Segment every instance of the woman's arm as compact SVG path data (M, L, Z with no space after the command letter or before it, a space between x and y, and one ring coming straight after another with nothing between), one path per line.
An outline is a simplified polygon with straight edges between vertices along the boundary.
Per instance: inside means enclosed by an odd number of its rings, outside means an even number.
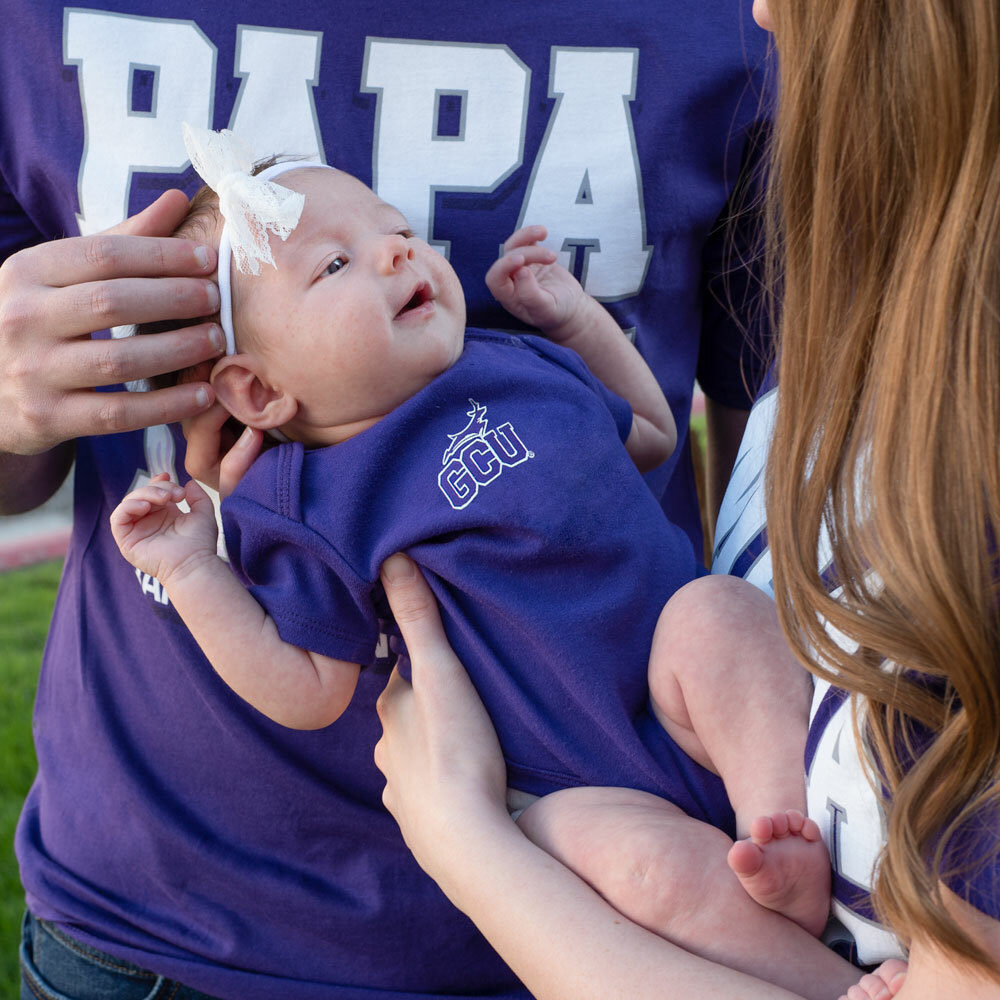
M575 875L525 838L505 812L476 816L450 844L449 874L439 881L454 904L472 919L486 938L539 1000L606 1000L617 997L662 1000L665 996L759 1000L791 1000L798 995L695 956L624 918Z
M506 773L494 729L468 677L445 639L434 599L415 566L403 556L393 556L383 568L383 583L412 660L412 687L395 671L378 705L384 733L375 750L375 761L388 779L383 801L394 815L415 858L461 911L467 914L539 1000L571 1000L681 996L751 1000L790 1000L797 995L698 957L628 921L569 870L526 839L507 814L504 804Z
M35 509L51 497L63 483L73 463L75 452L75 442L67 441L39 454L25 455L0 452L0 514L8 515L21 513Z

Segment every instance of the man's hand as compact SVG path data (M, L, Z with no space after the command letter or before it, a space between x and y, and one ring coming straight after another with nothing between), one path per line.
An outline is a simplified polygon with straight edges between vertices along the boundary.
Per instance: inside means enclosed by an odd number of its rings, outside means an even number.
M219 326L210 322L149 337L92 341L91 332L113 326L177 318L209 317L218 310L218 289L211 279L216 265L215 249L168 237L187 212L188 201L181 191L168 191L142 212L100 235L55 240L14 254L0 268L0 413L0 452L27 455L38 454L79 436L124 431L185 418L208 408L215 397L208 383L190 383L147 393L94 393L97 388L177 370L220 355L225 347Z

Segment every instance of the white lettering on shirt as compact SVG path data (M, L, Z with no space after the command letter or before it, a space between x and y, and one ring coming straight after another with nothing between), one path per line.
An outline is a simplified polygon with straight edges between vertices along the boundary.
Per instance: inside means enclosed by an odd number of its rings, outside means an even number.
M163 588L158 579L147 574L138 569L135 569L135 574L143 594L148 594L158 603L165 606L170 604L167 591Z
M79 207L78 220L81 233L88 236L118 223L127 215L132 173L139 171L164 173L181 172L189 165L180 130L183 120L199 126L210 126L214 94L216 49L193 21L129 16L69 8L64 17L64 62L78 67L85 137L78 182ZM154 75L154 112L132 110L134 76L138 69Z
M451 244L434 233L434 207L436 191L491 191L522 164L530 71L506 46L432 43L390 39L368 38L361 90L378 94L373 157L373 188L381 198L402 210L414 232L447 255ZM441 98L447 95L462 101L458 135L440 135L439 111Z
M326 163L312 89L318 84L322 39L322 32L265 29L240 25L238 29L234 72L242 81L229 127L249 143L256 159L281 153Z
M493 429L489 428L485 407L470 399L471 408L465 413L470 419L463 429L449 437L450 443L443 455L442 468L438 476L439 487L453 509L460 510L468 506L478 495L480 487L487 485L499 477L505 469L516 466L535 455L523 445L510 423L506 422Z
M560 254L560 262L577 275L589 294L606 301L636 295L642 286L653 249L646 244L640 169L629 108L634 96L639 51L631 49L586 49L554 47L551 55L549 96L557 100L529 183L518 226L541 223L549 229L546 244Z

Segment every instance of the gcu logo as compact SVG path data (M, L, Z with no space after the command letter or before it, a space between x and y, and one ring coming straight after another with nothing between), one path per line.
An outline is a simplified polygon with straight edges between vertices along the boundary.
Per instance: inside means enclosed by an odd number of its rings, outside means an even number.
M454 509L459 510L468 506L477 495L480 488L500 476L504 468L515 466L533 457L534 453L527 450L514 431L509 421L494 429L487 429L486 408L470 398L469 423L455 435L448 435L451 443L445 452L442 461L443 467L438 477L439 487Z

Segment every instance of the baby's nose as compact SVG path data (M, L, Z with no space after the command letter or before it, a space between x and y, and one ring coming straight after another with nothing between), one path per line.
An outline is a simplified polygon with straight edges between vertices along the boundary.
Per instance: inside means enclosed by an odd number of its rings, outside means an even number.
M382 270L387 273L391 273L397 270L407 262L413 260L414 256L413 249L405 237L400 234L391 234L383 239L379 248L379 260Z

